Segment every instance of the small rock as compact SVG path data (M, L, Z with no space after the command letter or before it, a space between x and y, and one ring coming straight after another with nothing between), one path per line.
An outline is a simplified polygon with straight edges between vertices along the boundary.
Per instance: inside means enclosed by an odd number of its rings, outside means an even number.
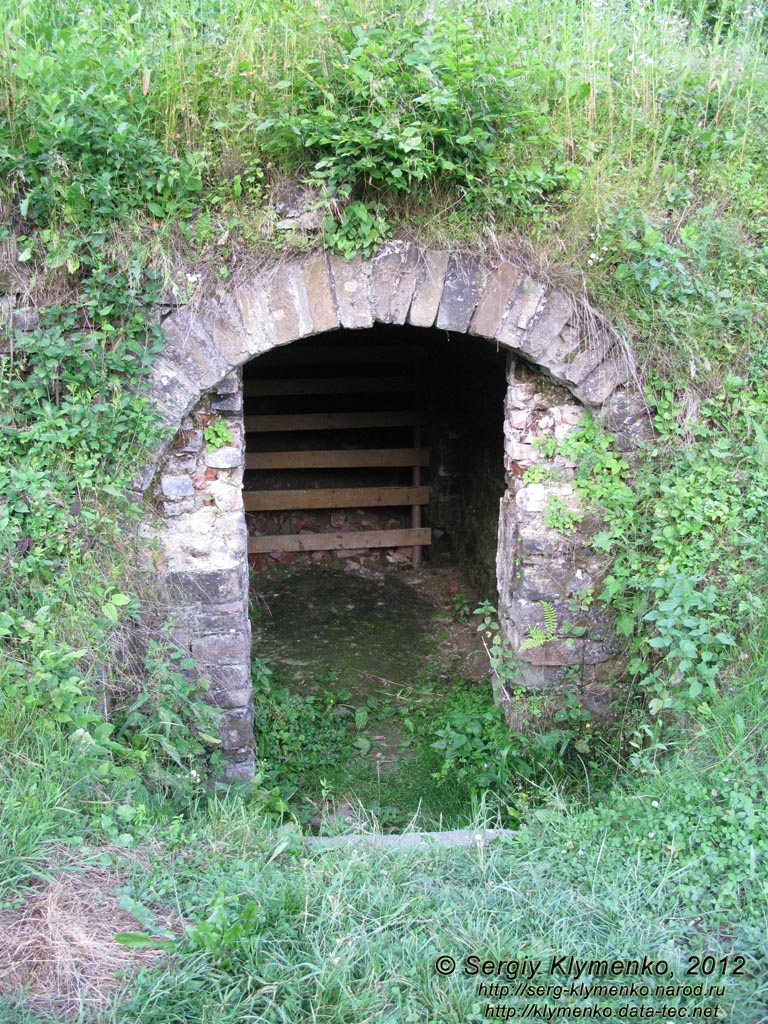
M161 490L163 495L168 498L172 498L176 499L190 496L194 494L194 486L190 476L176 476L166 475L161 478Z

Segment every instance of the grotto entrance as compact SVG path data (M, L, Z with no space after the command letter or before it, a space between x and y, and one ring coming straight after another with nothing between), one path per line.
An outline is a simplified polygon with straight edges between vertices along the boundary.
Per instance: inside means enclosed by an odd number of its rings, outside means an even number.
M347 504L324 505L324 498L291 507L250 508L247 512L274 516L267 528L284 537L318 536L326 525L341 533L379 532L361 521L393 512L389 530L431 532L401 537L392 555L410 556L421 545L431 568L448 554L485 582L481 594L497 592L501 635L523 658L526 685L557 686L570 679L599 697L622 664L622 648L588 596L600 582L605 557L590 546L592 524L581 515L569 459L549 452L578 421L585 406L603 420L631 448L646 416L641 398L629 383L632 368L619 338L568 294L542 285L513 263L422 249L406 241L392 241L376 258L347 260L318 252L278 261L240 282L172 304L161 317L167 346L152 366L152 397L169 428L169 444L137 475L135 489L146 507L141 529L150 546L149 559L164 580L169 612L178 626L177 638L197 659L193 673L208 684L205 698L221 709L221 740L229 777L250 776L255 771L247 558L256 535L269 536L255 524L247 532L242 485L245 463L242 366L249 388L262 357L291 360L291 352L370 341L369 330L400 330L408 345L424 348L431 379L447 373L440 409L430 408L430 390L422 394L424 405L386 405L398 392L366 388L367 408L353 405L363 393L318 397L338 417L341 397L354 416L422 412L431 438L361 435L354 451L430 448L430 465L347 464L321 467L332 472L365 471L372 474L348 490L403 487L402 505L372 504L353 494ZM509 359L502 423L484 443L484 426L466 433L457 450L450 419L468 407L480 424L489 422L481 362L490 352L497 382L503 362L498 347ZM545 648L529 651L522 646L532 627L541 624L544 602L557 623ZM345 547L342 565L388 546ZM323 488L316 463L304 492L341 489L339 483ZM420 424L385 422L354 427L379 431ZM299 404L305 394L255 396ZM416 381L415 365L386 371ZM448 371L457 337L466 347ZM450 469L451 454L469 466L458 473ZM342 438L321 451L340 451L349 443ZM315 368L299 378L312 381L326 372ZM487 540L498 514L498 541ZM501 464L506 477L498 506ZM445 453L448 472L443 476L438 463ZM256 444L248 455L270 455ZM305 522L296 528L295 512L306 514ZM266 474L276 469L262 464L255 471ZM284 475L303 467L280 467ZM574 623L572 604L582 608Z
M427 707L442 704L456 685L484 688L477 700L490 702L487 655L467 615L481 596L496 604L495 570L499 507L505 488L503 430L507 356L483 340L422 329L379 326L366 331L341 331L279 349L243 367L245 438L244 500L250 551L253 643L257 666L256 721L259 755L270 769L297 778L298 800L320 805L323 791L348 807L357 797L370 808L375 780L377 816L410 818L426 796L430 821L439 819L434 783L415 792L441 763L434 753L426 757L425 736L412 733ZM297 735L275 727L283 706L303 722ZM310 750L294 749L317 718ZM382 805L381 788L393 790ZM342 754L345 727L349 744ZM289 762L311 766L300 771Z
M507 356L486 342L432 330L378 326L366 331L340 331L274 351L245 365L243 379L246 448L243 490L249 538L249 560L255 570L302 561L407 560L418 567L424 555L428 564L457 561L478 589L495 602L495 570L499 504L505 489L503 422Z

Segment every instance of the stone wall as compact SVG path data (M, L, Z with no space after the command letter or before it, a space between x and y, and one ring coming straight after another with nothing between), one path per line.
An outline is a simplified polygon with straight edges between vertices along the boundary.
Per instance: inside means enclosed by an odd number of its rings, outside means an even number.
M542 648L526 651L525 683L537 687L556 685L565 678L577 680L596 707L607 696L609 683L623 667L621 646L587 594L599 586L603 565L588 543L592 525L586 519L566 534L546 524L552 501L574 510L578 502L571 483L573 467L560 458L547 480L524 480L525 469L542 460L535 438L564 435L587 407L617 433L621 448L631 448L644 430L644 404L631 384L631 367L624 347L608 329L585 329L590 322L570 296L547 287L507 261L493 267L476 258L422 250L407 242L394 242L374 260L347 260L318 254L291 259L214 294L199 294L163 322L168 345L153 369L155 400L176 436L168 449L136 480L139 492L149 488L144 535L156 543L155 559L166 583L169 602L182 637L200 661L199 672L213 681L207 698L222 708L222 736L232 775L249 773L254 762L250 702L245 525L239 490L244 457L237 367L275 347L342 327L359 331L378 323L439 329L447 339L460 333L488 339L511 357L504 421L506 491L501 502L496 560L500 618L506 635L518 649L530 626L543 624L543 601L555 606L558 637ZM235 441L215 452L200 441L208 416L226 419ZM574 628L587 627L583 636L568 636Z
M611 632L610 619L595 600L606 570L603 558L589 544L600 525L585 514L572 482L576 465L560 454L545 458L540 443L553 438L559 442L579 424L585 409L566 389L543 377L526 364L513 358L510 362L504 424L507 491L501 503L497 568L501 625L515 648L519 648L533 626L543 627L545 602L553 606L557 616L557 636L543 646L526 651L523 684L536 690L564 683L578 686L587 705L597 712L610 700L610 681L619 677L624 667L623 646ZM543 472L526 474L535 467Z
M435 332L428 375L431 387L430 402L432 465L430 480L432 491L427 520L433 531L433 547L436 555L450 554L483 599L496 600L496 554L500 499L505 490L503 431L507 356L481 340L453 334L446 337Z
M250 622L248 612L247 544L241 491L244 459L244 435L242 417L242 391L239 372L230 373L202 397L192 412L183 418L159 465L153 484L145 496L147 510L141 529L155 568L161 576L176 641L196 658L196 677L209 683L204 699L222 709L221 736L228 776L247 776L253 773L254 751L252 689L250 675ZM227 428L231 441L217 447L206 441L205 430L217 424Z

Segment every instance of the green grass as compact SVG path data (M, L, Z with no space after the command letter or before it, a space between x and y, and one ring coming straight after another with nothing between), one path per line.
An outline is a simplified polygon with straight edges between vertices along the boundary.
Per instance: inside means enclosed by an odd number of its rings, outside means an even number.
M744 974L726 979L726 995L717 1001L732 1021L760 1021L768 984L765 968L766 874L748 866L750 841L763 859L765 814L758 794L754 806L761 818L750 840L737 821L714 831L700 822L717 805L726 817L740 786L728 767L706 767L690 752L666 766L664 773L620 787L596 806L579 808L552 796L513 840L479 851L430 850L397 854L365 849L305 853L296 832L275 831L236 801L217 802L189 826L191 838L157 849L151 871L138 868L127 891L145 905L169 904L190 922L209 922L197 932L193 926L164 965L141 980L126 1004L104 1019L139 1022L212 1021L481 1020L485 1001L477 996L477 980L459 974L443 979L433 970L437 955L450 954L459 962L473 953L485 959L544 958L568 954L587 959L648 957L666 960L678 980L686 977L690 955L744 955ZM653 1006L691 1006L691 999L653 996L643 1001ZM618 1006L627 999L599 999L598 1004ZM710 796L714 781L724 786L716 800ZM765 769L751 771L765 785Z
M60 875L64 849L87 864L124 857L126 896L177 916L186 935L98 1018L100 1022L463 1021L484 1019L475 979L434 973L437 955L664 957L680 979L691 955L744 955L745 974L729 978L720 1005L730 1021L765 1021L767 896L765 543L768 329L768 66L764 21L754 4L554 1L419 4L161 0L149 5L6 0L0 15L0 244L29 276L24 301L42 308L40 329L16 336L0 368L0 902L17 910L28 890ZM584 495L599 502L606 525L597 540L615 559L601 598L615 607L633 654L621 739L578 788L564 789L547 761L514 840L486 850L384 853L367 850L308 852L263 786L224 796L206 790L210 754L196 731L203 723L146 597L120 498L134 465L158 439L139 387L160 338L146 310L147 297L181 266L224 282L284 248L372 249L389 230L452 248L482 248L523 262L534 275L572 288L613 321L634 349L659 436L646 456L622 466L594 431L577 444ZM318 236L279 232L275 204L310 181L326 225ZM403 774L390 793L374 786L379 804L401 808L409 789ZM40 1016L6 1000L0 1021L31 1022ZM143 643L136 662L125 647L128 623ZM136 705L139 678L151 699Z

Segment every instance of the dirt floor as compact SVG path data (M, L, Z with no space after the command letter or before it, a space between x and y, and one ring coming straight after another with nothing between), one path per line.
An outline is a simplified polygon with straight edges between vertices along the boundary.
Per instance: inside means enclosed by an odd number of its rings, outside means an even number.
M488 676L488 658L468 612L476 608L477 598L453 569L414 569L407 563L379 562L361 565L351 560L336 566L299 563L276 575L258 574L252 578L253 654L269 662L283 684L303 694L322 696L335 692L348 693L350 703L360 705L370 696L394 700L417 689L421 680L448 684L455 678L478 680ZM379 760L385 762L394 757L401 740L396 723L383 726L372 738Z
M348 690L358 699L383 690L393 695L427 671L437 676L479 679L488 674L488 659L474 626L458 609L473 610L478 600L453 569L419 569L384 563L362 565L349 561L337 567L302 563L278 574L254 576L252 591L253 652L276 667L285 683L304 693L320 693L332 689Z

